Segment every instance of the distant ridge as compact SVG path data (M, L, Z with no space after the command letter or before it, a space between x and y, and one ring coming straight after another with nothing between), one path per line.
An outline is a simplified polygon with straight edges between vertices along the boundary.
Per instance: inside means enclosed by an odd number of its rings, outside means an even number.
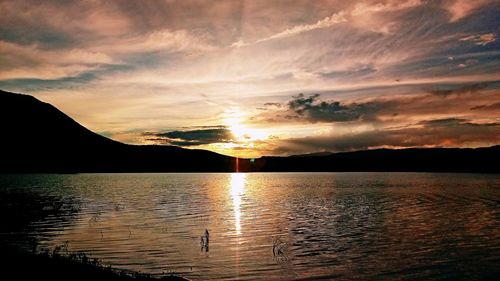
M148 145L129 145L118 142L92 132L81 125L51 105L28 95L11 93L0 90L0 122L2 133L0 139L0 172L41 173L113 172L232 172L236 170L236 159L205 150L193 150L172 146ZM451 148L423 148L392 150L384 149L338 153L317 153L284 157L262 157L254 160L240 159L238 171L245 172L349 171L409 171L432 172L474 172L499 173L500 145L486 148L467 149Z
M467 172L500 173L500 167L499 163L500 155L500 146L492 146L494 147L476 148L420 148L398 149L378 149L362 151L335 153L322 156L280 157L262 157L256 161L257 165L262 166L264 170L273 171L287 171L291 172L308 171L314 171L318 172L323 171L358 171L419 172Z

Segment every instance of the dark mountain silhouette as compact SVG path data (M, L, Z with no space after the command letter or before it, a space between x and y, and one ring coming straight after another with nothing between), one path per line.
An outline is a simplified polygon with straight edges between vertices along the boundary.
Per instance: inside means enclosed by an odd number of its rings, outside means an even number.
M189 150L171 146L140 146L123 144L94 133L85 128L50 104L44 103L31 96L0 91L0 122L2 130L2 136L0 140L0 152L1 156L0 171L5 172L133 172L180 171L234 171L234 158L207 151L199 150Z
M493 147L469 149L470 148L422 148L400 149L395 150L387 149L381 149L339 153L335 153L324 156L282 157L263 157L255 160L250 167L250 170L274 171L278 172L283 171L291 172L308 171L323 172L330 171L376 171L409 172L413 171L418 172L467 172L500 173L500 167L497 160L500 159L500 146L493 146Z
M173 146L147 145L129 145L118 142L94 133L85 128L50 104L44 103L31 96L0 91L0 123L2 130L0 141L0 172L61 172L65 173L78 172L231 172L236 170L236 159L208 151L185 149ZM276 171L419 171L442 172L500 172L500 165L496 162L500 157L500 145L488 148L466 149L410 149L394 150L384 149L339 153L326 153L302 155L287 157L263 157L255 160L239 159L239 171L250 172L261 171L265 172Z

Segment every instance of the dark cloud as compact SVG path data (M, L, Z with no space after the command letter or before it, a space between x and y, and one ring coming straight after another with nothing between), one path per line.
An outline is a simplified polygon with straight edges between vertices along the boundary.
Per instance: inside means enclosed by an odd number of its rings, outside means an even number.
M445 118L441 119L427 120L419 122L418 124L427 127L436 127L447 126L445 127L458 126L467 123L467 119L457 118Z
M319 101L320 94L314 94L306 97L302 94L292 97L295 98L288 103L289 109L310 122L343 122L369 119L374 118L374 113L378 111L381 104L373 103L360 103L342 104L337 101L329 102L323 101Z
M448 84L436 85L433 90L423 89L407 89L400 94L393 93L391 88L384 88L380 91L387 91L387 95L377 93L374 98L366 98L358 100L345 101L326 100L319 94L306 95L300 94L292 97L292 99L280 106L267 106L260 108L263 112L253 118L254 122L260 121L271 122L300 122L323 123L354 122L362 122L382 124L388 122L397 122L407 124L417 119L427 118L439 112L441 116L455 116L459 115L469 119L473 116L466 116L474 113L469 110L493 111L498 110L500 97L499 85L497 81L489 81L489 82L449 86ZM338 93L322 93L329 96L335 95ZM478 118L477 113L473 119Z
M38 90L45 90L68 89L66 88L74 89L82 87L91 82L99 79L100 76L106 73L111 74L118 72L131 71L135 68L130 65L106 65L95 69L80 73L74 76L70 76L54 79L21 78L17 79L0 80L0 88L10 90L16 90L30 92Z
M47 30L43 32L23 32L23 26L18 26L14 25L6 26L0 24L0 36L4 41L8 41L26 45L31 43L36 42L42 47L51 48L60 48L71 47L76 43L74 38L69 34L59 32L52 30ZM22 36L18 35L22 34Z
M424 147L429 146L448 147L484 145L494 145L500 143L500 123L488 123L484 124L474 123L468 120L457 118L448 118L446 119L441 119L422 121L415 126L396 129L381 129L351 134L310 137L289 139L280 141L275 151L276 154L296 153L298 151L304 152L319 151L330 151L334 152L345 151L351 151L385 147Z
M37 90L52 90L66 88L75 88L80 87L96 79L96 75L92 72L87 72L78 75L74 77L66 77L58 79L44 79L24 78L20 79L0 80L0 88L10 90L16 90L30 92Z
M155 133L150 132L144 133L145 136L149 136L148 140L152 140L157 142L166 143L173 145L182 146L188 146L203 145L215 143L223 143L232 142L234 138L231 132L227 127L223 126L202 126L200 127L194 127L197 129L185 130L181 130L165 132Z
M268 103L263 103L265 104L261 107L260 107L255 108L259 110L266 111L272 109L282 108L283 106L283 104L275 102L266 102ZM251 120L253 118L252 116Z
M473 83L475 84L463 85L455 88L443 89L434 89L429 91L429 93L433 94L433 95L445 97L452 95L457 95L472 94L484 89L488 87L488 83Z
M275 107L281 107L282 105L281 103L271 102L267 102L269 103L265 103L264 106Z
M474 110L491 111L500 111L500 102L496 103L490 104L486 104L472 107L470 110Z

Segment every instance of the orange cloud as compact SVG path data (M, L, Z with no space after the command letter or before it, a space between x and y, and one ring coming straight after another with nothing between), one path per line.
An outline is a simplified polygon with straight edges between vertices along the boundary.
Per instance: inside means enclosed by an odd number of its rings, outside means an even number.
M451 14L450 21L455 22L467 16L473 12L477 9L491 2L491 0L476 0L472 1L468 0L458 0L450 2L445 2L445 9Z
M40 48L37 44L29 45L21 45L4 41L0 41L0 56L4 56L7 58L0 69L0 79L36 78L41 79L52 79L75 76L86 71L94 69L100 64L108 64L113 62L113 59L108 55L104 53L91 51L83 49L53 50Z
M477 45L481 45L484 46L495 41L496 39L496 34L492 33L485 33L487 34L483 34L471 35L460 38L459 41L467 41L472 42Z

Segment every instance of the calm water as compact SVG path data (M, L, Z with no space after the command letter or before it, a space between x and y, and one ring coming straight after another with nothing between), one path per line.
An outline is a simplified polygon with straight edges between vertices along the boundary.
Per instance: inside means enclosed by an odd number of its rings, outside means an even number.
M11 199L2 201L4 210L15 207L15 198L35 198L41 209L23 228L4 226L4 236L17 237L20 247L28 247L36 241L38 250L51 249L68 241L68 251L83 251L117 268L135 270L159 275L163 272L175 272L194 280L234 280L347 279L428 280L482 279L491 278L500 272L500 175L401 173L270 173L266 174L89 174L67 175L0 175L0 196ZM211 234L208 252L200 247L200 237L207 228Z

